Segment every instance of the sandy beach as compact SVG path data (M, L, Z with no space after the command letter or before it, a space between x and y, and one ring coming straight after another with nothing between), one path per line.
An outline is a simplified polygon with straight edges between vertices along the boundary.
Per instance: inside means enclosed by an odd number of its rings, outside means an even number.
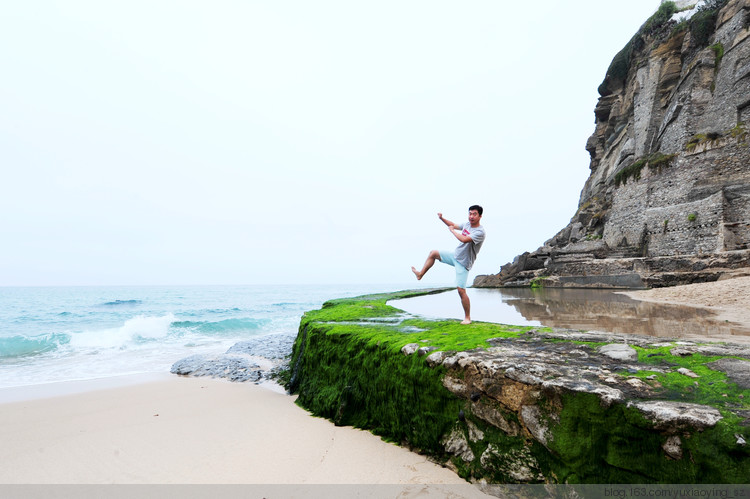
M293 397L260 386L202 378L187 378L165 374L161 379L124 386L0 404L0 484L433 484L468 484L454 473L404 448L385 442L370 433L348 427L337 427L326 420L314 417L294 403Z
M623 293L632 298L645 301L685 305L706 308L715 312L720 320L733 322L750 327L750 276L743 276L719 281L664 288L627 292Z

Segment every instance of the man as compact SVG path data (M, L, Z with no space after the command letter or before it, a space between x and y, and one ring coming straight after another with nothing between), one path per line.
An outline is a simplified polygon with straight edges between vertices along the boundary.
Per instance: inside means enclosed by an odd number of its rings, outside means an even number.
M419 281L433 265L436 260L454 266L456 273L456 284L465 316L461 324L470 324L470 301L466 291L466 285L468 277L468 272L472 267L485 238L485 232L480 223L484 208L478 205L472 205L469 209L469 221L461 226L443 217L442 213L438 213L439 219L448 226L449 230L461 243L454 252L433 250L429 254L423 267L420 272L414 267L410 268Z

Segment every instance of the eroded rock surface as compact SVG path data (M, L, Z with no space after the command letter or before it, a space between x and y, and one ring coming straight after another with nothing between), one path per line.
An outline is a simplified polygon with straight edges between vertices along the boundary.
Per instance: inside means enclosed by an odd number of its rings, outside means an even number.
M659 451L666 460L679 461L691 455L684 447L695 434L715 427L725 417L716 407L671 399L657 380L657 374L671 374L702 381L692 370L674 365L661 365L639 361L638 348L666 352L677 357L732 355L708 364L711 368L723 373L741 388L750 386L750 347L730 344L702 344L671 339L613 333L560 330L546 331L532 330L521 337L489 340L491 347L463 352L435 352L424 360L433 367L446 367L443 385L458 397L467 400L470 415L511 437L528 438L543 446L551 453L559 453L562 443L555 440L562 426L574 423L564 420L569 403L579 404L583 397L593 397L590 408L576 416L575 424L586 427L592 422L585 420L593 413L595 422L605 418L604 414L620 414L614 424L624 427L630 425L661 435ZM505 454L501 460L499 450L491 443L479 457L481 465L520 481L538 480L538 466L532 457L516 450ZM468 461L472 439L455 427L444 449ZM726 406L726 410L750 424L747 411ZM744 437L738 434L732 445L738 449L745 446ZM402 355L416 355L417 348L404 348Z
M724 7L712 12L700 12L681 26L674 20L648 21L613 61L600 88L601 97L595 109L596 127L585 146L590 154L590 175L582 190L578 208L568 225L537 249L518 256L494 275L478 276L473 283L476 287L527 286L534 281L548 287L655 287L717 280L722 277L734 275L750 266L750 149L747 131L750 124L750 0L707 3Z

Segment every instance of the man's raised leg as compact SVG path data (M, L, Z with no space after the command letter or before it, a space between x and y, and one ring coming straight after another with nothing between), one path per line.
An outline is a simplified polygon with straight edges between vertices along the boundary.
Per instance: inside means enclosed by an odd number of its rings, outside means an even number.
M438 250L432 250L429 254L421 271L418 271L415 267L411 267L413 273L414 273L419 281L434 264L436 260L440 260L440 254Z
M470 301L467 293L465 288L458 287L457 289L460 297L462 306L465 314L465 319L460 324L469 324L472 322L470 316Z

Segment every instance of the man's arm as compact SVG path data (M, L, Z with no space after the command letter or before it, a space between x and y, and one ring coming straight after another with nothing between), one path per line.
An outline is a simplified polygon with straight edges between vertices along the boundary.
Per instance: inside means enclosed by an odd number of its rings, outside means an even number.
M461 229L461 226L456 224L450 220L446 219L442 216L442 213L438 213L438 215L439 219L451 229Z
M442 213L438 213L438 216L441 221L447 225L450 231L460 242L464 243L471 242L472 238L468 236L463 235L461 231L462 228L463 227L447 219L442 216Z
M450 226L449 227L450 232L461 242L464 243L472 242L474 240L468 235L463 235L461 230L460 232L460 227L456 227Z

